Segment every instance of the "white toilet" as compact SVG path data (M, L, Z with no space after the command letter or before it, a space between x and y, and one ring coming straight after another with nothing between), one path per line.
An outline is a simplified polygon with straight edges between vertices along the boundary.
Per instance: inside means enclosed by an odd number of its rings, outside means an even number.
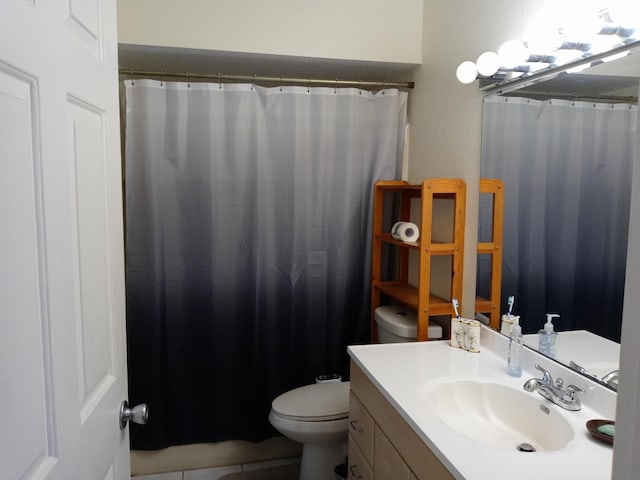
M303 448L300 475L300 480L335 480L334 467L344 462L347 454L347 444L350 382L326 382L304 386L284 393L273 400L269 418L270 423L281 433L288 438L303 444Z
M303 444L300 480L335 480L334 467L344 462L347 452L349 401L349 382L326 382L304 386L284 393L273 400L269 418L270 423L281 433L288 438ZM380 343L407 342L416 340L417 332L417 315L403 306L389 305L377 308L374 316L377 323ZM433 339L442 338L443 331L440 325L429 324L429 338Z

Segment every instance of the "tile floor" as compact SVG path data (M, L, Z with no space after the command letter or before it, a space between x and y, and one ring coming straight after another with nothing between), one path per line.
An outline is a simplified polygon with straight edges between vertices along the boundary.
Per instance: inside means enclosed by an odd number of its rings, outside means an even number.
M287 464L300 462L298 458L292 458L290 459L282 459L238 465L212 468L197 470L190 470L182 472L172 472L156 474L137 476L132 477L132 480L217 480L224 475L238 472L258 470Z

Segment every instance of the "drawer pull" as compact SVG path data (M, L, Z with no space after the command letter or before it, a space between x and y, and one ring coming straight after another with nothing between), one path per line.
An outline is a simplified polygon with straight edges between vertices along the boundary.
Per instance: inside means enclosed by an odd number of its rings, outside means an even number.
M349 467L350 477L351 478L359 479L363 478L362 474L358 474L356 465L352 465Z
M358 421L354 420L355 421L351 421L350 424L352 430L357 433L363 433L364 431L364 430L360 425Z

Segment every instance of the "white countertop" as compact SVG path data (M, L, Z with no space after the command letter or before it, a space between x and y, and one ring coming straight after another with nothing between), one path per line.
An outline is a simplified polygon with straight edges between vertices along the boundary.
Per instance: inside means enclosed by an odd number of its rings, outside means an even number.
M506 375L506 360L507 338L483 327L481 353L471 353L451 347L448 341L351 346L348 350L350 356L440 460L457 479L474 480L555 480L603 480L611 478L612 447L593 438L584 424L591 419L615 419L615 393L528 349L523 352L523 374L520 379ZM573 383L587 390L582 396L582 409L577 412L567 411L543 398L536 391L529 394L539 397L541 404L559 412L570 422L576 434L567 446L560 451L527 453L483 445L446 425L443 420L427 407L422 396L429 383L445 378L479 378L521 389L527 379L542 376L532 366L536 362L551 372L554 378L561 376L566 384Z

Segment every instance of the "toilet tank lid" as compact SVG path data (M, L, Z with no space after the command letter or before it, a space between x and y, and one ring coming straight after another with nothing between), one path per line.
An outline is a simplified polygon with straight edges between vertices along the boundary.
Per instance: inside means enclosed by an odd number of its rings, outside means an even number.
M411 310L404 306L394 305L379 306L374 313L374 317L377 324L381 327L395 335L407 338L415 338L417 334L417 315L415 311ZM428 326L428 337L434 339L441 339L443 334L442 327L437 323L429 321Z
M350 382L341 382L339 383L322 383L309 385L297 388L284 393L273 400L272 409L281 416L293 419L305 419L309 421L320 421L344 418L348 416L349 406L349 392Z

